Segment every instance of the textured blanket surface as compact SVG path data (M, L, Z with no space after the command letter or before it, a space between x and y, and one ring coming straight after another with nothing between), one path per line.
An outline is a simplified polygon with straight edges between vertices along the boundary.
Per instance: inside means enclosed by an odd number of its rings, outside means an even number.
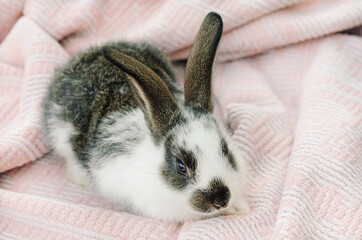
M209 1L124 0L120 1L90 0L49 1L45 0L0 0L0 239L7 239L362 239L362 35L362 0L297 0ZM224 19L224 30L214 73L214 89L215 115L230 126L238 146L244 153L247 164L248 194L251 212L244 216L225 216L199 221L188 221L182 224L172 224L130 214L86 189L72 183L65 178L63 161L51 153L41 131L41 104L55 67L69 60L72 55L89 47L109 41L124 40L136 42L146 41L158 45L174 60L185 60L202 19L211 11L217 11ZM182 84L183 64L177 64L179 79Z

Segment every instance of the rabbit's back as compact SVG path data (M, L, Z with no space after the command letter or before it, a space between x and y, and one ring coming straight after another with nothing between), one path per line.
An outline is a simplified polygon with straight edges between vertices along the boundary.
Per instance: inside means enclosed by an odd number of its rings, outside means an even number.
M79 160L86 161L87 155L87 148L91 148L92 140L97 138L97 129L103 118L115 112L125 114L139 107L132 94L126 80L129 76L118 68L105 59L100 47L94 47L74 57L65 65L56 70L53 81L50 86L44 104L45 125L50 136L54 128L54 124L50 124L54 119L71 124L75 131L68 139L71 143L71 147ZM183 94L176 83L174 75L169 61L162 52L150 45L146 44L135 44L119 42L106 44L117 49L141 62L153 70L166 84L173 95Z

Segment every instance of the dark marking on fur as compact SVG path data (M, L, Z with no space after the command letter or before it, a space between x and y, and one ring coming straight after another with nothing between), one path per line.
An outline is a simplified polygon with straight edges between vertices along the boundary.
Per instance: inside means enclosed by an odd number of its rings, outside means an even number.
M197 167L197 163L195 155L190 151L188 151L182 148L180 148L180 152L179 156L177 156L187 167L189 171L193 174L195 173Z
M238 169L234 155L229 150L226 142L224 138L222 138L221 141L221 151L223 156L227 158L228 162L235 171L239 170Z
M195 155L190 151L184 149L184 146L178 146L175 140L175 136L169 135L165 142L165 156L166 160L164 164L161 169L161 174L164 179L166 184L175 189L180 190L185 189L187 185L195 181L195 175L197 167L197 161ZM188 176L181 175L177 171L177 159L181 160L186 166L188 172Z
M185 72L185 104L193 108L198 111L205 113L209 113L213 111L212 92L212 73L217 49L223 30L223 25L221 17L216 13L212 12L207 15L202 23L193 45L187 61Z
M181 190L185 189L188 184L190 183L190 179L187 177L178 173L177 171L176 160L174 156L169 149L166 149L165 156L165 160L166 160L161 169L161 174L164 179L166 184L167 184L174 189Z
M114 133L113 129L102 128L98 128L98 132L95 139L93 148L98 150L94 153L97 154L97 158L105 158L109 157L113 155L124 155L132 153L134 150L140 143L144 138L145 133L140 129L139 129L137 124L133 123L126 128L118 130ZM116 122L115 117L117 116L112 116L112 118L108 117L101 126L112 126L108 123ZM117 141L114 139L116 138L120 139Z
M227 186L223 183L221 179L215 177L210 183L207 189L200 189L195 191L192 196L190 200L190 205L191 203L192 208L198 211L206 213L212 212L212 211L221 209L227 206L231 196L230 191Z

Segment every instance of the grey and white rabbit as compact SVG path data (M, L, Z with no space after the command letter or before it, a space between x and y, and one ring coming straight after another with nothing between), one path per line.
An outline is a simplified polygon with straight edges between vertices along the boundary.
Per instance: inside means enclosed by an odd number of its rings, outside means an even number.
M106 44L102 47L94 47L70 60L65 66L57 69L44 103L44 124L49 141L55 152L66 160L67 176L76 183L93 187L104 197L114 202L128 205L135 213L163 220L180 222L189 219L199 219L225 214L247 213L249 208L245 196L245 169L241 154L231 142L229 133L220 127L212 115L213 108L212 97L212 71L216 53L222 32L222 18L217 14L212 12L206 16L198 33L186 65L184 91L177 85L170 61L161 51L148 44L135 44L122 42Z

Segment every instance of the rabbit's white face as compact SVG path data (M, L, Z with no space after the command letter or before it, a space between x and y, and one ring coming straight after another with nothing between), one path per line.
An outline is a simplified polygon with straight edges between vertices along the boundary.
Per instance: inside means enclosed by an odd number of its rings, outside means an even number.
M215 120L210 115L204 115L193 118L189 118L181 125L176 126L168 135L165 142L165 162L161 169L161 174L167 185L175 191L183 193L182 198L187 198L181 200L186 206L182 207L183 215L187 215L198 218L204 216L216 215L226 213L235 213L239 211L247 211L247 205L244 199L244 189L245 181L243 177L244 166L240 160L240 156L230 145L225 133L220 130Z

